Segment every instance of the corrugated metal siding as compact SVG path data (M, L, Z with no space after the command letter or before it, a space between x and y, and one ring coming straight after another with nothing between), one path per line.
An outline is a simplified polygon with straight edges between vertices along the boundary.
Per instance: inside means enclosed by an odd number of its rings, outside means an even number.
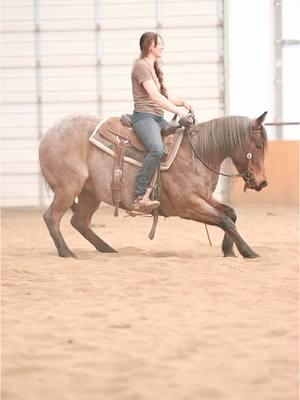
M105 117L132 111L130 72L133 61L138 55L138 40L143 31L159 29L165 41L165 51L163 65L167 86L171 95L188 99L193 104L199 121L224 115L223 78L223 47L222 0L195 1L167 0L142 2L137 0L60 0L27 1L15 0L3 0L2 5L2 63L3 92L2 103L2 206L41 205L49 200L39 173L38 144L43 131L57 119L68 112L88 112Z

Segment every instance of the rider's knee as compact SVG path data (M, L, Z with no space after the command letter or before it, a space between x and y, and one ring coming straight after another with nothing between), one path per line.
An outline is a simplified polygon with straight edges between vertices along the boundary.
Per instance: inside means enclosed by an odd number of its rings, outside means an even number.
M164 155L164 147L156 147L152 150L152 154L159 159L161 159Z

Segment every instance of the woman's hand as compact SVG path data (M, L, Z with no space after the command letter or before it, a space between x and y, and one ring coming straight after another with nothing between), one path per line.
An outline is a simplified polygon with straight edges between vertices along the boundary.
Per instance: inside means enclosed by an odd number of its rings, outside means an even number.
M184 118L188 117L188 113L186 112L187 111L180 108L178 108L177 114L179 117L180 118Z
M194 124L194 120L192 114L185 111L186 112L182 112L178 113L179 117L179 119L178 124L183 127L188 128Z
M186 101L183 101L183 105L188 111L192 111L192 105Z

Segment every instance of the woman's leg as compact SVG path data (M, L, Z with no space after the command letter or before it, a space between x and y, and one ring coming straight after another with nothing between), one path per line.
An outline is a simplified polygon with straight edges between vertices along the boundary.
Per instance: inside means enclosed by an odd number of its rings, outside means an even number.
M149 185L154 174L157 166L159 165L160 161L164 154L164 146L161 135L160 130L161 129L159 123L151 116L147 116L133 123L134 130L137 135L149 152L145 158L141 169L138 174L136 178L135 193L134 192L135 197L143 196L146 190Z

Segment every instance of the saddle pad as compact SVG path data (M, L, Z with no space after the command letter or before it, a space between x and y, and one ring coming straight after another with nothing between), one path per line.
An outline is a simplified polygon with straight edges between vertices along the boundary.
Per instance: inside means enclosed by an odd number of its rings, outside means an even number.
M178 128L175 133L165 137L163 140L165 144L165 147L168 147L168 153L164 157L160 165L160 170L164 171L169 169L173 162L175 158L182 140L183 134L183 128ZM99 130L102 124L105 124L107 120L100 122L96 127L89 139L90 142L100 149L114 157L115 156L114 147L110 142L105 139L100 135ZM125 154L124 161L139 167L143 166L142 165L142 161L137 160ZM139 153L142 154L146 153Z
M143 144L136 135L132 127L128 127L124 125L118 117L111 117L106 120L100 125L99 130L102 137L106 139L113 144L117 144L119 138L125 140L129 141L134 147L141 151L147 151Z

